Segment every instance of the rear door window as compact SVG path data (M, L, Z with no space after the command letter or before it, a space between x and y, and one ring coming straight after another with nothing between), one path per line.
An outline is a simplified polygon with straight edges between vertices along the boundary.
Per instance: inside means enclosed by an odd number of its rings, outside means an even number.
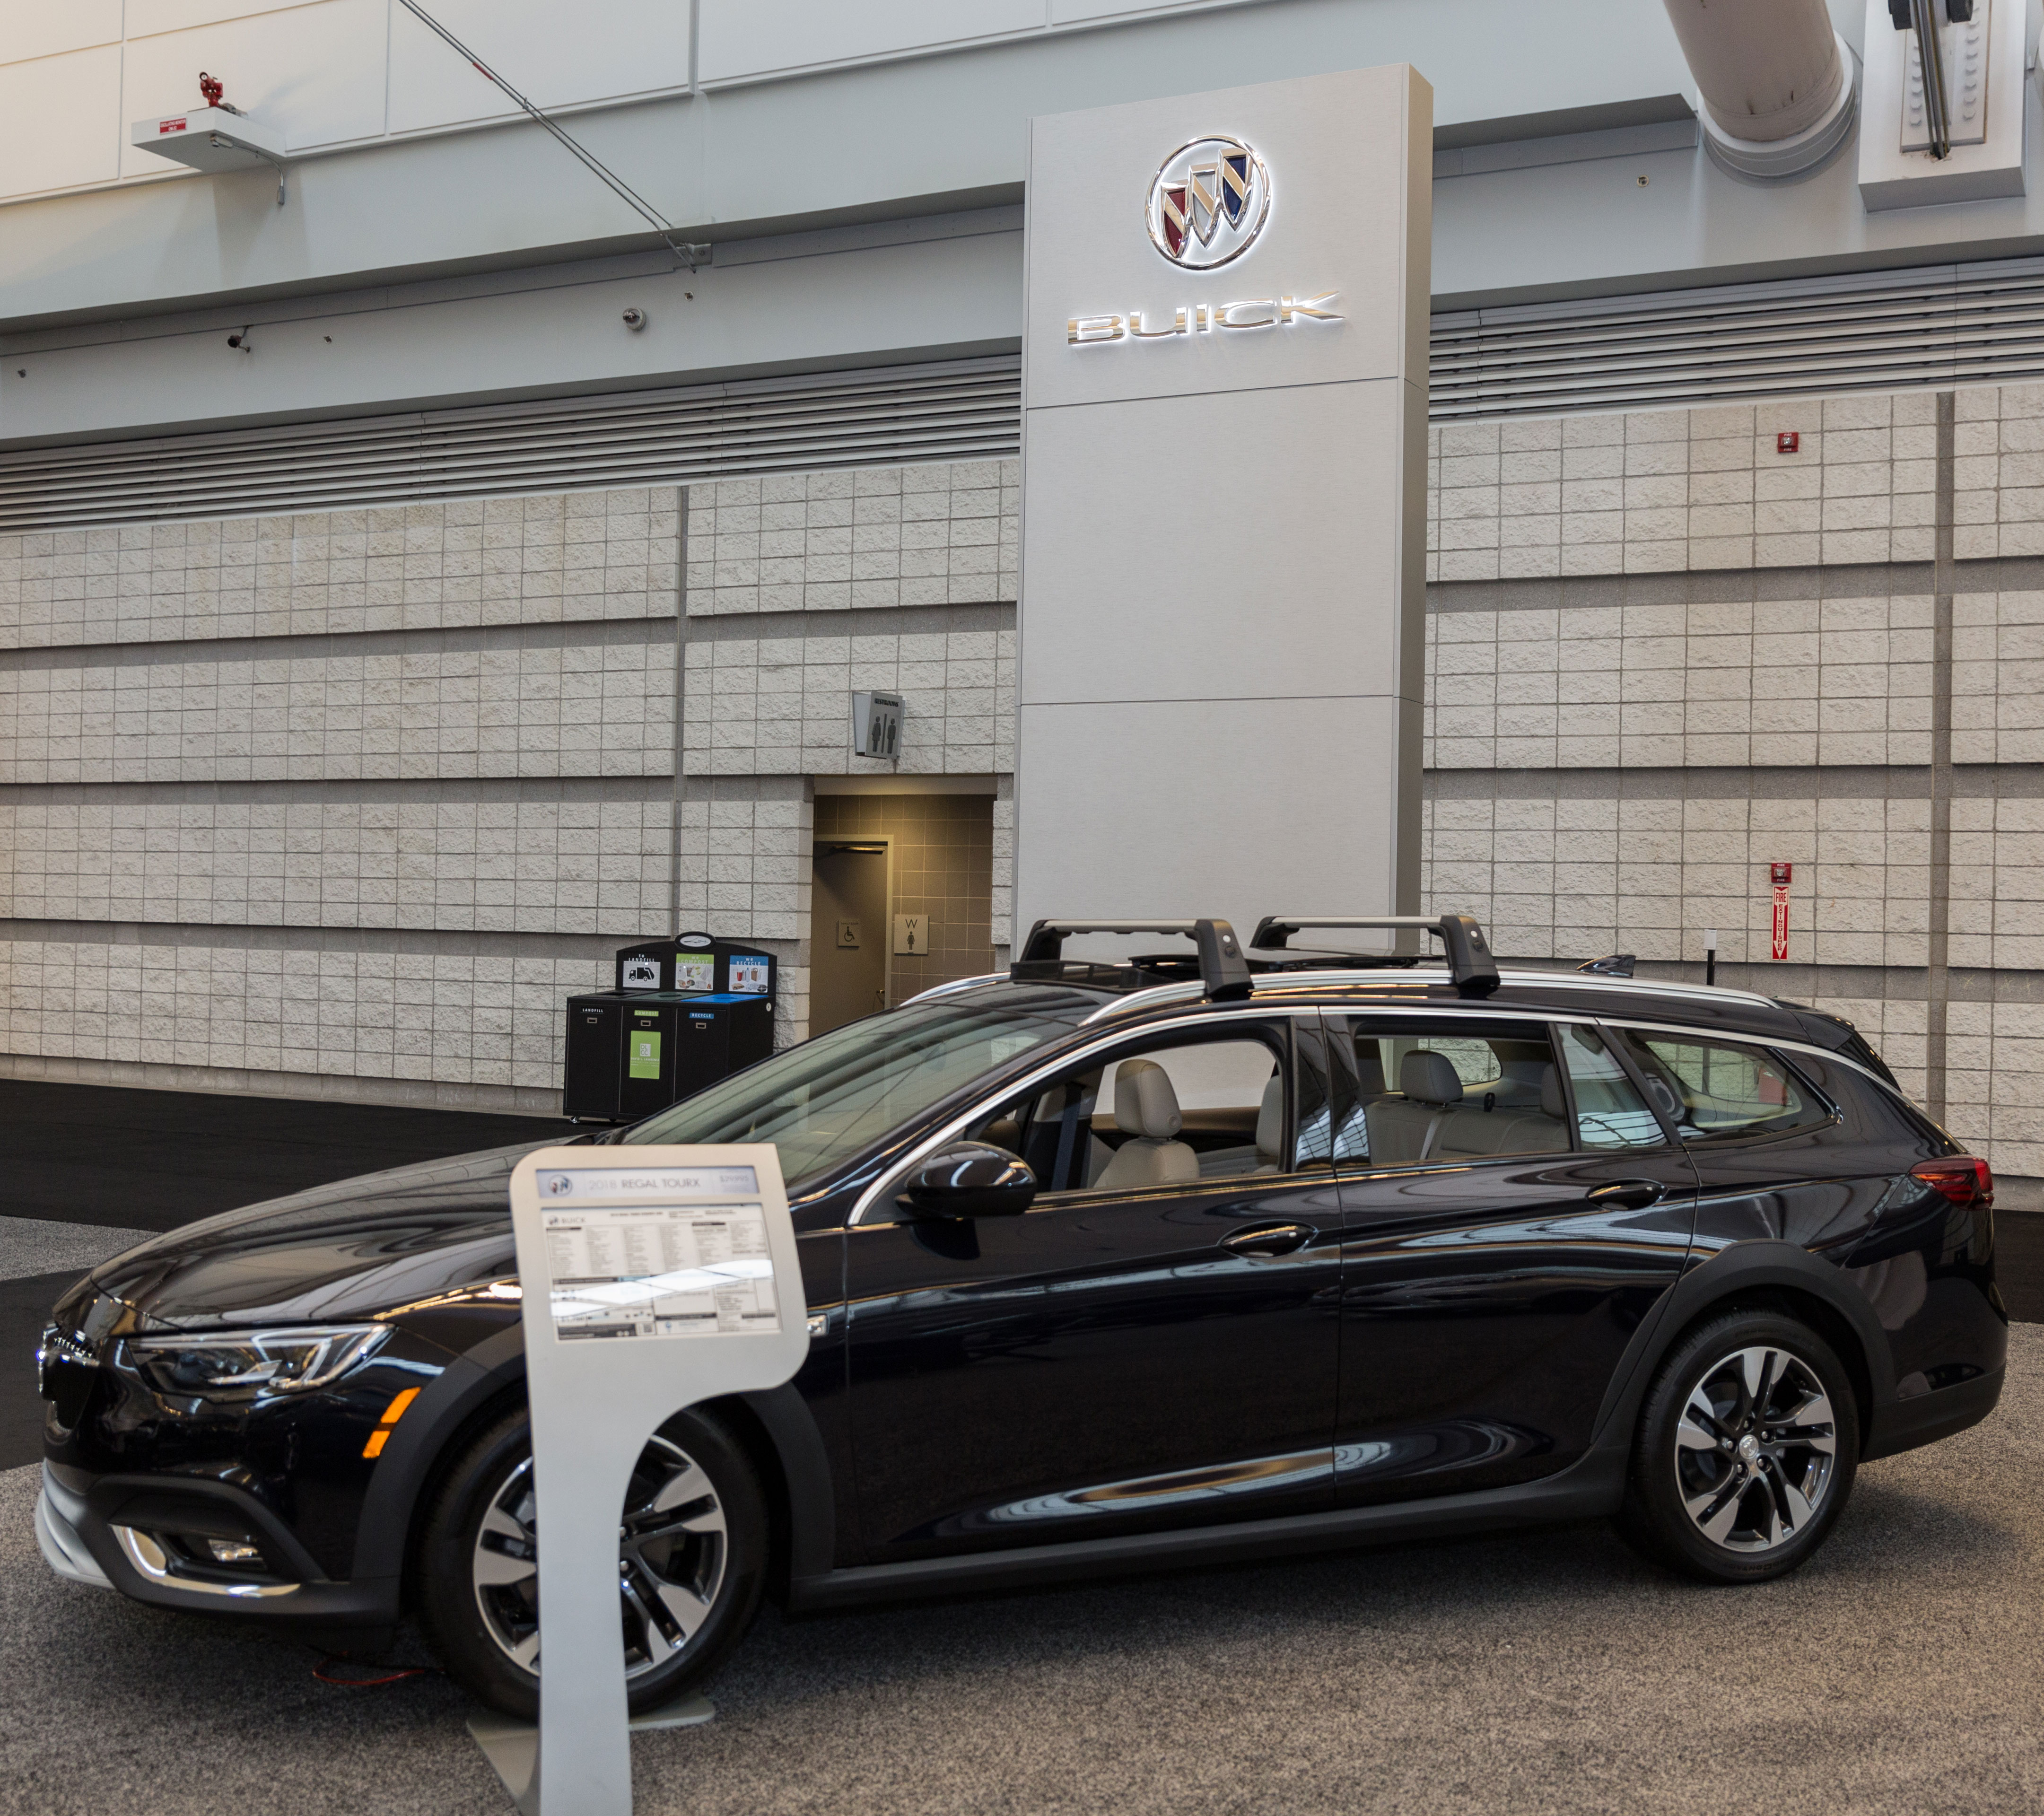
M1779 1061L1756 1046L1635 1030L1623 1031L1648 1091L1685 1143L1780 1135L1823 1126L1833 1113Z
M1333 1158L1376 1167L1468 1162L1475 1158L1570 1151L1567 1106L1546 1024L1477 1016L1374 1017L1329 1014L1327 1019L1335 1065Z
M1668 1146L1669 1137L1605 1035L1589 1026L1570 1023L1559 1028L1560 1044L1573 1096L1580 1146L1589 1152Z

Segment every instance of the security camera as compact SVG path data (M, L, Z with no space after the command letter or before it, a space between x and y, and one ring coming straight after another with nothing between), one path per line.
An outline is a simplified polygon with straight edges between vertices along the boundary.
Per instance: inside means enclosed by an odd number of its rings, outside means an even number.
M622 320L629 330L635 332L641 331L646 324L647 317L644 311L636 307L629 307L623 311Z
M242 329L226 337L229 347L252 353L252 332L250 327L245 327Z

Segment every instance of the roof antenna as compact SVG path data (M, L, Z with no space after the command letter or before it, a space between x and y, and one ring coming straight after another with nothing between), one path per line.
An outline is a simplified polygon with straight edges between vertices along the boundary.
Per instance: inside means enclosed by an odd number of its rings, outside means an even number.
M674 228L655 209L535 104L487 66L415 0L400 0L401 4L550 133L656 230L676 259L694 273L700 261L709 259L713 249L709 244L678 241Z

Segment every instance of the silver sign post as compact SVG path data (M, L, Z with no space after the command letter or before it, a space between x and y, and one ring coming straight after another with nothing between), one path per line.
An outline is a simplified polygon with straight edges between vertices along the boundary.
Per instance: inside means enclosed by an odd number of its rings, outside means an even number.
M618 1608L618 1521L632 1469L647 1438L680 1409L717 1396L770 1389L792 1379L807 1353L806 1308L778 1153L771 1145L551 1147L524 1158L509 1185L521 1281L540 1545L538 1568L543 1643L536 1756L522 1788L498 1734L483 1741L525 1816L627 1816L632 1807L627 1695Z

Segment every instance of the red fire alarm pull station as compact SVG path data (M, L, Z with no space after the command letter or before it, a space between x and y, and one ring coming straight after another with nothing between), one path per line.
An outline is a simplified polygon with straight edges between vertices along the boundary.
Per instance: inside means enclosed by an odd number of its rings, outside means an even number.
M1777 861L1770 865L1773 893L1770 959L1776 962L1786 961L1788 956L1789 887L1792 878L1792 864Z
M1799 432L1785 431L1777 432L1777 453L1785 455L1798 453L1800 443Z
M1771 865L1771 881L1775 887L1787 887L1792 882L1792 863L1777 862Z

